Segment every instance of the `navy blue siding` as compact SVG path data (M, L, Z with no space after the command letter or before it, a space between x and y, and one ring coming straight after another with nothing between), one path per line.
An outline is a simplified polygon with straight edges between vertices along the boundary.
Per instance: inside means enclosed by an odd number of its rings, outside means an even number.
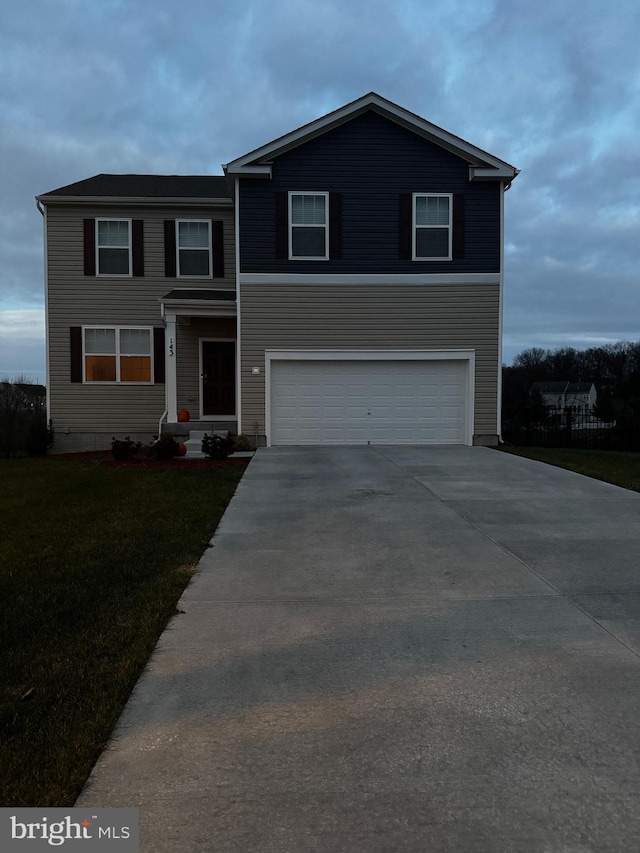
M293 273L453 273L498 272L500 259L499 182L468 182L468 163L374 112L369 112L279 157L274 161L272 180L240 180L240 251L242 272ZM340 193L342 197L342 258L325 261L291 261L276 258L275 193L281 191L326 191ZM399 195L413 192L441 192L462 193L465 198L465 258L447 263L399 260Z

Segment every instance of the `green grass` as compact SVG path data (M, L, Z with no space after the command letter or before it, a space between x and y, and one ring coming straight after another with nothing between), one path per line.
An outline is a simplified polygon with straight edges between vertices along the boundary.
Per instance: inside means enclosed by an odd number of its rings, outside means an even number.
M501 448L511 453L557 466L632 490L640 491L640 453L629 452L601 451L572 449L523 448L510 446Z
M109 469L95 464L53 459L0 461L0 517L3 529L0 556L0 806L72 805L112 730L133 687L191 575L243 473L243 468L172 470Z

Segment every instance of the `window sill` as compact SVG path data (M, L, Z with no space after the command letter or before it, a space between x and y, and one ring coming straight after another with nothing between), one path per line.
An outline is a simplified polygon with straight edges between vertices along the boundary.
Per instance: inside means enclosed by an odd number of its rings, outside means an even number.
M106 381L88 380L84 379L82 384L89 386L138 386L151 387L157 384L163 384L145 381Z
M132 273L122 274L116 274L104 273L96 272L95 278L119 278L123 279L128 278L133 278Z

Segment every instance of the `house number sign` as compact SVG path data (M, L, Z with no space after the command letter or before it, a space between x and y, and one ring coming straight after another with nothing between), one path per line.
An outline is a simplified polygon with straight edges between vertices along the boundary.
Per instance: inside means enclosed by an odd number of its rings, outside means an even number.
M173 337L169 338L169 356L172 357L174 356L174 346Z

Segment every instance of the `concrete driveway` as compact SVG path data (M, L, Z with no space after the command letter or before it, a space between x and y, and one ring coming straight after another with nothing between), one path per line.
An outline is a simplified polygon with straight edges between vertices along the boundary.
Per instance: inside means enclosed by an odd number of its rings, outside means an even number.
M242 853L449 851L456 853L600 853L638 850L640 843L640 495L564 471L483 448L343 447L262 450L255 456L180 607L124 713L115 739L100 761L78 805L140 807L142 851L236 851Z

